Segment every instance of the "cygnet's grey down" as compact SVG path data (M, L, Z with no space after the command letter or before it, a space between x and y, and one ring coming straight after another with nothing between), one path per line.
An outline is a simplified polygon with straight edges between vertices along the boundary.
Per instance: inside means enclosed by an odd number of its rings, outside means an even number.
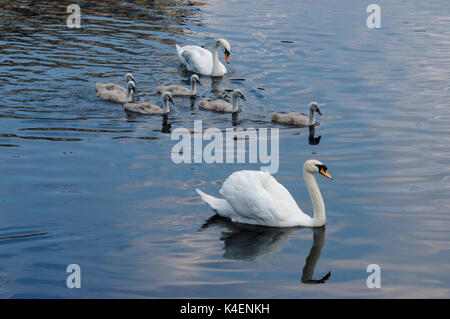
M105 83L97 82L96 85L96 92L108 90L121 91L125 94L127 93L127 89L123 87L120 85L113 83ZM123 77L125 78L125 82L128 83L129 81L133 81L136 85L136 82L132 74L133 73L128 73Z
M172 96L176 96L195 97L197 93L197 91L196 84L201 82L200 81L198 75L194 74L193 74L190 79L191 87L190 91L188 88L176 85L158 86L157 89L158 93L161 94L165 92L171 93Z
M135 83L132 79L127 84L127 88L125 91L121 90L124 88L119 89L115 89L111 87L111 89L106 88L98 90L97 91L97 96L103 100L112 102L117 103L123 103L132 102L134 101L135 87Z
M171 94L167 92L164 92L161 97L163 102L163 109L157 105L150 103L146 102L140 103L125 103L124 106L125 111L127 111L141 114L150 115L165 114L170 112L169 102L173 104L173 100Z
M238 89L233 91L232 98L232 104L229 103L223 100L208 101L204 100L200 101L199 103L199 107L203 109L210 110L217 112L226 113L235 113L239 111L238 100L240 98L246 101L246 100L241 90Z
M292 125L305 126L310 126L316 124L315 117L315 111L320 115L322 115L321 111L320 111L318 103L314 102L310 102L310 112L309 119L306 115L296 112L291 112L286 114L274 113L272 115L272 121L276 123Z

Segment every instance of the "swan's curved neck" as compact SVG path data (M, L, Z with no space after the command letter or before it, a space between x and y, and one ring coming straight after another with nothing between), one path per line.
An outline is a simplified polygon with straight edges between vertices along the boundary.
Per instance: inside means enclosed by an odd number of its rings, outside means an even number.
M125 102L128 103L134 103L135 99L134 94L132 90L128 90Z
M233 96L232 103L233 107L232 108L232 112L234 113L239 111L238 102L238 97Z
M312 201L314 211L313 222L313 226L323 226L326 222L325 207L323 199L320 191L316 181L314 175L304 170L303 171L303 176Z
M213 62L212 76L219 75L220 73L220 63L218 55L218 51L220 44L219 42L216 42L213 48L212 56Z
M168 113L170 112L169 101L170 100L167 99L163 100L163 111L164 113Z
M315 124L315 111L311 109L310 108L310 112L309 123L310 125Z
M195 79L191 79L191 91L192 95L196 95L196 81Z

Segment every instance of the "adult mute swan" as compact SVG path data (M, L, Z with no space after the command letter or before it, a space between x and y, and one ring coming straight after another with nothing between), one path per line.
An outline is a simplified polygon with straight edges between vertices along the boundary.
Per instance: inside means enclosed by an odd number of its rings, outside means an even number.
M272 116L272 121L276 123L292 125L296 125L307 126L315 125L316 121L315 120L315 111L320 115L322 115L317 102L310 102L310 113L309 118L304 115L297 112L291 112L287 114L273 113Z
M96 91L109 90L114 90L121 91L125 94L127 93L127 89L123 87L120 85L113 83L105 83L97 82L96 85ZM136 85L136 82L132 74L133 73L127 73L124 77L127 84L129 81L133 81Z
M204 100L200 101L199 103L199 107L207 110L211 110L216 112L227 113L235 113L239 111L238 100L239 98L244 100L245 102L246 100L241 90L238 89L233 91L232 98L232 104L229 103L223 100L208 101Z
M172 94L172 96L178 96L195 97L197 93L196 86L196 84L201 82L200 81L198 75L194 74L190 77L191 89L190 91L188 88L176 85L158 86L156 91L160 94L167 92Z
M226 67L219 61L218 52L219 47L223 48L225 57L227 63L231 63L229 58L231 49L230 44L225 39L220 39L215 42L212 54L210 51L198 46L194 46L190 45L181 47L176 44L176 49L181 63L186 66L187 70L199 74L209 76L222 76L227 73Z
M327 171L327 167L318 160L310 159L305 162L303 166L303 176L313 204L314 214L312 218L301 210L286 188L277 182L275 178L268 173L263 171L247 171L249 170L238 171L230 175L224 182L220 192L225 199L221 199L208 195L197 189L196 190L201 197L218 215L229 218L234 222L275 227L290 227L294 226L315 227L319 227L324 225L326 221L324 202L314 176L314 174L319 173L332 180L331 176Z
M106 101L108 101L116 103L125 103L132 102L134 101L135 87L135 82L132 80L130 80L127 85L127 89L125 92L121 89L119 89L109 88L105 87L97 91L97 96L102 99Z
M148 115L165 114L170 113L169 102L173 104L173 102L172 97L170 93L164 92L161 97L163 102L163 108L151 103L125 103L124 106L125 111Z

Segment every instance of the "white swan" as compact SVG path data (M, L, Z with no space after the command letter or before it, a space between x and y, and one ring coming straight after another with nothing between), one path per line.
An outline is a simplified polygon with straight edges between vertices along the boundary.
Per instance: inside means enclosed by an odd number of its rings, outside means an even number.
M197 92L196 88L196 84L201 82L200 81L198 75L194 74L193 74L190 79L191 86L191 90L190 90L185 87L180 86L176 85L158 86L156 91L160 94L167 92L172 94L172 96L183 96L192 97L196 96Z
M127 93L127 89L117 84L113 83L105 83L97 82L96 85L96 91L109 90L114 90L121 91L125 94ZM127 84L130 81L136 82L132 74L133 73L127 73L124 77Z
M169 103L169 102L173 104L173 102L171 94L167 92L164 92L161 97L163 102L163 108L162 108L157 105L150 103L125 103L124 106L125 111L148 115L159 114L166 114L170 112Z
M198 46L194 46L190 45L181 47L176 44L177 53L182 64L186 66L187 70L199 74L209 76L224 76L227 72L226 67L219 61L218 52L219 46L224 49L225 58L227 63L231 63L229 58L231 49L230 44L225 39L220 39L215 42L212 54L210 51Z
M125 103L132 102L134 101L135 87L135 82L132 80L130 80L127 85L127 88L125 92L122 89L124 88L118 89L114 89L113 87L107 88L109 87L105 87L97 91L97 96L102 99L106 101L108 101L116 103Z
M276 123L292 125L296 125L307 126L315 125L316 121L315 120L315 111L320 115L322 115L317 102L310 102L310 114L309 118L304 115L297 112L291 112L287 114L273 113L272 116L272 121Z
M246 101L246 100L241 90L235 90L233 91L232 100L232 104L229 103L223 100L208 101L204 100L200 101L199 103L199 107L203 109L210 110L217 112L228 113L235 113L239 111L238 100L240 98Z
M312 218L304 213L302 211L285 187L278 183L269 173L261 171L239 171L232 174L226 179L220 191L225 199L221 199L208 195L197 189L196 190L201 197L218 215L229 218L234 222L277 227L290 227L294 226L317 227L323 226L326 222L325 207L321 194L315 179L314 174L319 173L330 179L333 179L327 172L327 167L317 160L310 159L305 162L303 166L303 176L313 204L314 214Z

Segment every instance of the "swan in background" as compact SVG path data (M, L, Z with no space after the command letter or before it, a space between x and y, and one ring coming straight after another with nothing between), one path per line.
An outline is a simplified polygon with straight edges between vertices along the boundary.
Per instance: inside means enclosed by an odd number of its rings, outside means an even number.
M190 77L191 89L190 91L188 88L176 85L159 86L157 87L157 91L160 95L161 94L165 92L171 93L172 96L178 96L195 97L197 93L196 86L196 84L201 82L200 81L198 75L194 74Z
M117 103L125 103L132 102L134 101L135 87L135 82L132 80L130 80L127 85L127 88L125 92L122 89L124 88L118 89L110 89L105 87L99 90L97 90L97 96L103 100L112 102Z
M199 107L203 109L210 110L218 112L227 113L235 113L239 111L238 100L239 98L245 101L247 101L246 100L241 90L238 89L233 91L232 98L232 104L229 103L223 100L208 101L204 100L200 101L199 103Z
M220 216L229 218L234 222L248 224L269 226L276 227L290 227L294 226L317 227L323 226L326 221L324 201L315 179L314 174L318 173L332 180L331 176L327 171L327 167L318 160L310 159L305 162L303 166L303 176L313 204L314 214L312 218L301 210L287 189L279 183L268 172L262 171L252 171L246 170L234 172L224 182L220 192L225 199L221 199L208 195L197 189L196 190L204 202L205 202Z
M181 47L176 44L176 49L181 62L187 69L189 71L199 74L209 76L224 76L227 72L226 67L219 61L218 52L219 47L223 48L225 57L227 63L231 63L229 58L231 49L230 44L225 39L220 39L215 42L212 54L210 51L199 46L190 45Z
M121 91L125 94L127 94L127 89L123 87L120 85L113 83L105 83L97 82L96 85L96 91L112 90L117 91ZM129 81L133 81L136 85L136 82L132 74L133 73L128 73L123 77L125 78L125 82L128 83Z
M322 115L317 102L310 102L310 114L309 118L304 115L297 112L291 112L287 114L273 113L272 116L272 121L276 123L293 125L310 126L316 124L315 117L315 111L320 115Z
M125 111L127 111L146 115L161 114L166 114L170 112L169 103L169 102L173 104L173 100L171 94L166 92L162 94L161 98L163 102L163 108L162 108L157 105L150 103L145 102L141 103L125 103L124 106Z

